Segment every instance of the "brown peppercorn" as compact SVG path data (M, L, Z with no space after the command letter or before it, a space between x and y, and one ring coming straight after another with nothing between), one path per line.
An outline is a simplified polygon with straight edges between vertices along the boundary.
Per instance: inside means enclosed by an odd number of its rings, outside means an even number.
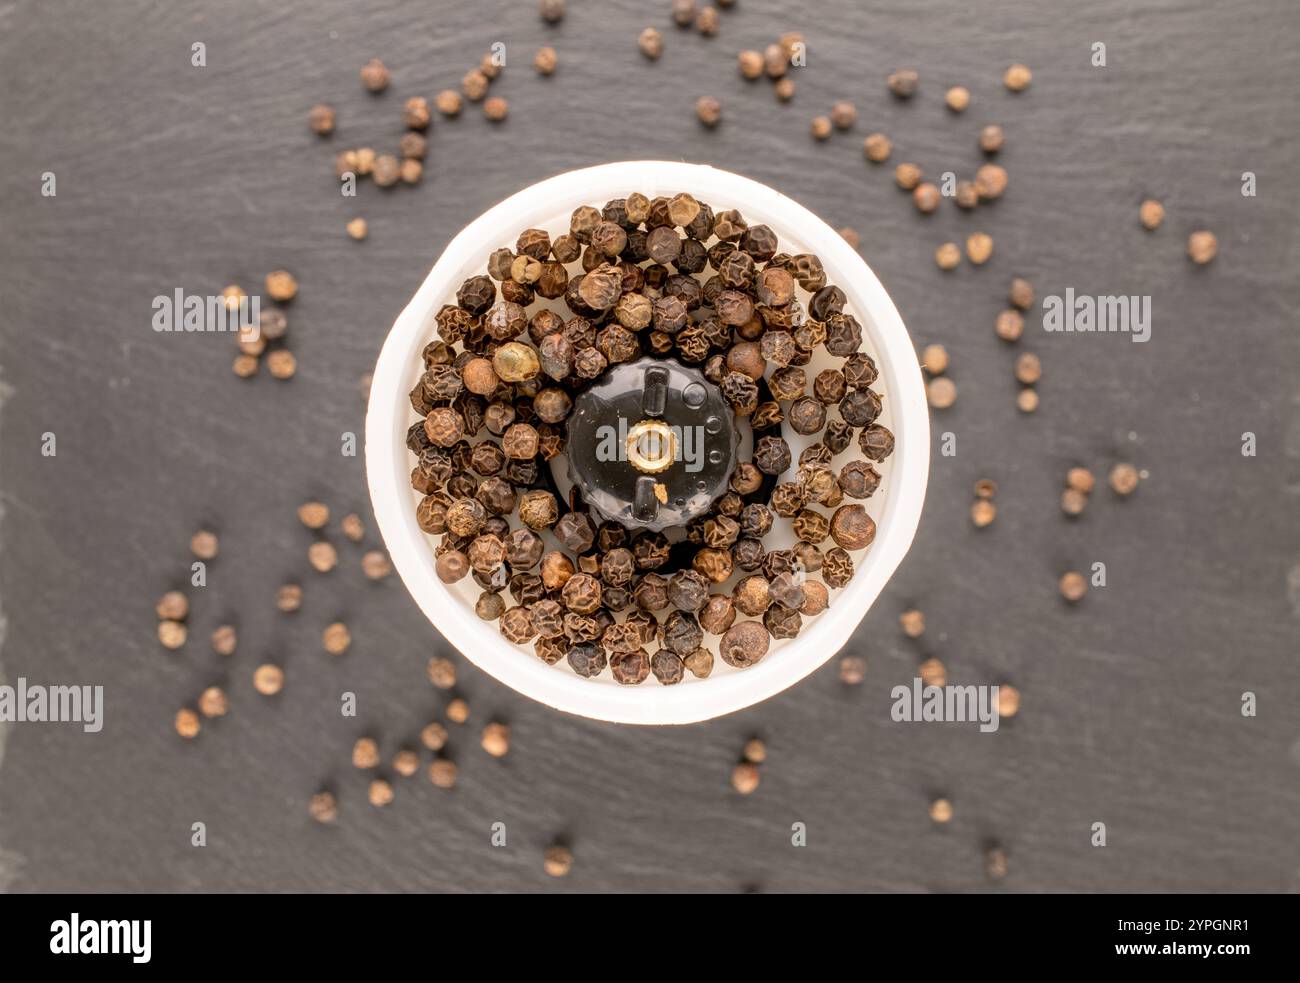
M1004 683L999 685L998 706L999 716L1008 718L1013 717L1018 713L1021 699L1020 692L1016 687Z
M306 502L297 509L298 518L308 529L319 530L328 525L330 514L328 506L319 502Z
M663 49L663 41L661 32L652 27L647 27L640 34L638 40L639 49L644 56L652 60L656 60L661 56Z
M310 817L320 823L330 823L335 821L338 814L337 801L334 795L326 790L315 794L310 798L308 809Z
M1006 170L998 164L983 164L976 172L975 185L979 198L983 200L993 200L1001 197L1007 188L1008 178Z
M403 159L400 165L399 175L401 180L405 183L410 184L415 184L419 182L422 176L423 170L423 166L420 160L413 158Z
M157 602L155 610L159 620L182 621L189 615L189 602L185 594L177 590L166 592Z
M421 731L421 741L429 750L439 751L446 745L448 734L446 728L440 723L435 721L428 724Z
M828 139L832 132L833 128L832 120L828 116L820 115L813 118L810 125L810 132L813 138L817 140L823 140Z
M324 573L331 571L337 564L337 551L331 543L325 542L315 542L308 548L308 558L311 565L317 572Z
M431 683L439 689L451 689L456 683L456 672L455 663L444 657L434 657L429 660L426 669L427 675Z
M1088 495L1074 488L1066 488L1061 494L1061 508L1066 515L1075 516L1082 514L1088 503Z
M485 100L483 106L484 114L487 119L494 122L499 122L504 120L508 113L508 103L506 99L498 96L494 96Z
M910 609L901 613L899 618L900 626L907 637L912 638L918 638L925 632L925 618L922 611L915 609Z
M1002 126L995 124L990 124L982 127L979 138L979 143L982 150L987 153L995 153L1002 148L1004 141L1004 132Z
M361 69L360 76L365 88L373 93L382 92L389 84L391 76L389 71L380 59L374 58Z
M923 213L933 213L938 207L942 197L938 187L930 182L922 182L916 186L913 192L913 202L916 208Z
M989 259L993 252L993 241L991 236L982 232L976 232L968 236L966 242L966 251L968 259L975 265L981 265Z
M860 685L865 679L867 664L865 659L859 656L846 656L841 660L839 669L840 681L846 685Z
M984 528L991 524L996 516L996 506L992 501L984 499L978 499L971 505L970 513L973 524L978 528Z
M1142 225L1148 230L1156 230L1162 223L1165 216L1164 206L1159 201L1152 199L1146 199L1141 204L1139 210L1139 217Z
M176 713L174 720L175 729L179 736L187 740L195 738L201 730L201 722L199 716L193 709L183 708Z
M414 751L408 748L403 748L394 756L392 764L393 771L400 776L408 778L413 776L419 768L419 755Z
M367 770L378 766L380 759L379 747L376 741L370 737L362 737L355 742L352 752L351 759L354 767L363 770Z
M394 798L394 791L390 782L386 779L376 778L371 781L368 788L368 799L371 805L378 809L390 805Z
M277 607L281 612L290 613L298 610L301 606L303 593L301 586L294 584L284 584L277 589Z
M830 535L839 546L847 550L854 551L866 548L874 541L876 531L875 524L862 505L850 504L839 507L832 517L830 524Z
M738 53L738 67L743 77L749 80L754 80L762 76L764 69L764 63L762 54L754 50L745 50Z
M486 591L477 599L475 606L475 613L481 620L488 621L497 620L504 612L506 607L504 599L497 593Z
M975 182L967 180L957 181L953 200L957 206L968 210L977 206L980 199L979 189Z
M1076 490L1085 495L1090 494L1095 485L1095 478L1089 469L1082 467L1073 467L1068 470L1066 477L1066 484L1071 489Z
M749 795L756 791L760 783L760 772L757 766L749 762L741 762L734 767L731 780L733 788L741 795Z
M458 550L450 550L438 556L435 562L435 570L440 580L444 583L450 584L458 582L469 573L470 567L467 556Z
M803 603L797 608L801 614L811 617L819 615L829 607L829 593L825 584L818 580L808 579L802 584L803 596Z
M257 357L249 354L239 354L234 360L232 364L232 369L237 376L241 378L249 378L256 374L259 364Z
M890 74L887 78L887 85L891 92L898 98L910 98L917 90L919 83L919 75L915 70L907 69L900 69Z
M200 696L197 703L199 711L203 716L210 718L224 716L228 711L228 701L225 692L219 687L213 686L205 689Z
M1017 407L1021 412L1028 413L1034 412L1039 407L1039 395L1033 388L1024 388L1017 395Z
M935 251L935 261L939 268L946 271L954 269L959 265L961 257L961 248L954 242L944 242Z
M228 656L234 653L237 643L237 631L232 625L221 625L211 634L211 643L214 653L223 656Z
M428 773L431 781L437 788L450 789L455 786L457 777L457 767L454 762L448 759L438 758L429 765Z
M865 138L863 147L866 158L873 163L881 163L888 159L892 151L892 142L884 133L874 132Z
M268 370L273 377L279 380L287 380L293 377L296 371L296 357L286 349L279 349L268 354L267 359Z
M922 351L921 361L922 367L932 375L941 375L947 370L949 363L948 353L942 345L934 344L928 346Z
M777 80L773 86L773 91L779 101L786 102L793 98L796 89L795 82L790 77L786 76ZM710 655L710 669L712 664Z
M953 86L947 92L945 96L945 102L948 108L954 112L961 113L969 106L970 100L970 94L969 90L962 86Z
M1006 69L1003 79L1005 87L1014 92L1020 92L1028 87L1032 79L1032 74L1029 68L1022 64L1014 64Z
M1069 571L1060 578L1059 585L1060 593L1065 600L1072 603L1078 602L1086 595L1088 587L1087 581L1083 574L1076 571Z
M540 0L539 5L539 12L542 19L549 24L554 24L559 22L563 19L565 11L565 0Z
M487 92L490 79L478 68L474 68L464 75L461 82L461 90L465 97L474 103L483 99Z
M926 386L927 399L931 407L939 410L950 408L955 402L957 390L955 384L947 375L930 379Z
M448 117L454 117L461 112L463 104L461 95L453 90L442 90L435 98L435 105L439 112Z
M556 844L546 849L543 860L543 868L547 874L553 877L565 877L571 872L573 861L573 854L566 846Z
M263 664L255 670L253 679L254 687L259 694L266 696L277 695L283 688L285 677L283 669L273 664Z
M921 663L918 669L918 673L924 685L942 687L947 683L946 667L938 658L929 658Z
M293 275L283 270L276 270L266 275L264 284L267 295L273 300L280 303L287 303L295 298L299 285Z
M336 622L329 625L324 631L322 637L323 646L326 652L332 655L343 655L351 645L351 637L350 632L346 625L341 622Z
M929 807L929 815L932 821L939 824L945 824L952 819L954 810L950 801L944 797L933 800Z
M578 573L569 578L561 590L561 598L566 608L578 614L592 614L600 607L602 598L602 587L600 581L594 577L584 573Z
M766 655L769 645L769 633L761 623L754 621L736 623L722 635L719 644L719 654L726 663L735 668L746 668L758 662Z
M329 135L334 131L336 123L336 113L333 107L325 104L319 104L312 107L309 113L309 124L312 130L319 135L325 136Z
M1023 334L1024 326L1024 317L1017 309L1006 309L999 313L995 322L995 332L1000 339L1009 342L1018 341Z
M714 127L721 121L721 103L715 97L703 96L698 99L696 105L697 116L701 123L710 128Z
M505 639L517 645L522 645L532 640L537 634L536 626L528 608L521 605L509 608L500 617L499 630Z
M533 64L535 69L540 75L549 76L554 73L558 65L558 55L553 47L546 46L538 50L534 58Z
M431 120L431 114L427 99L419 96L412 96L405 101L403 112L403 123L409 128L415 130L423 130L427 128Z
M485 726L481 736L481 745L488 754L497 758L502 758L508 753L510 741L510 730L507 724L496 722L491 722Z
M914 163L904 162L897 165L894 173L896 184L902 189L912 191L921 183L923 174L921 168Z
M366 239L368 235L368 222L362 217L357 217L350 220L345 227L348 234L353 240L360 241Z
M1132 464L1121 463L1115 465L1109 473L1109 483L1114 492L1125 497L1135 491L1138 485L1140 476L1138 471Z
M1192 232L1188 239L1187 249L1188 255L1195 263L1203 265L1208 263L1216 257L1218 246L1217 237L1211 232L1203 230Z
M1033 385L1041 379L1042 373L1041 361L1033 352L1022 352L1016 359L1014 371L1017 380L1026 385Z

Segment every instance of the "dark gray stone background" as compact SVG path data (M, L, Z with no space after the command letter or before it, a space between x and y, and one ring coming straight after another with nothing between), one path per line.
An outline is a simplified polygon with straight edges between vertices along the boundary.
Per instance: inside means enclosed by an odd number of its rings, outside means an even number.
M1003 891L1293 891L1300 887L1300 536L1300 356L1295 319L1300 7L1290 0L1056 3L1019 0L786 3L740 0L713 40L673 28L664 2L572 0L562 26L546 28L531 2L33 2L0 4L2 374L0 576L5 678L107 686L105 731L32 724L7 728L0 771L0 871L12 890L253 890L984 891L983 848L998 840L1011 857ZM865 685L843 688L835 663L764 706L704 725L650 731L565 717L516 695L458 659L473 720L452 734L462 782L452 794L402 779L392 808L372 810L348 751L360 732L375 733L388 757L447 702L425 679L425 660L446 648L395 578L375 586L361 576L359 548L339 538L342 566L328 577L311 573L295 506L313 496L369 517L361 459L340 457L339 433L364 427L360 385L388 328L452 234L488 206L537 178L596 162L647 156L708 162L761 179L862 235L862 252L891 292L917 344L946 344L960 398L934 427L957 434L957 457L935 458L924 519L912 552L851 643L871 664ZM177 289L210 294L232 280L253 288L274 267L295 271L302 290L290 313L297 378L236 380L229 336L159 336L150 329L151 298ZM476 109L434 125L424 184L339 198L331 156L346 146L396 147L403 99L454 85L494 40L508 44L509 66L493 91L510 99L510 120L493 128ZM1014 409L1013 353L991 331L1012 273L1030 276L1040 293L1152 294L1155 337L1048 335L1032 320L1021 346L1043 356L1042 410L1027 418ZM990 737L963 726L893 724L888 693L928 654L942 657L954 682L1015 682L1023 711ZM972 174L979 127L1003 123L1011 190L994 206L920 216L891 180L894 161ZM189 534L206 524L220 531L222 552L193 601L191 645L171 654L155 642L154 598L187 579ZM796 28L808 37L809 61L790 105L738 77L734 55ZM1105 472L1123 458L1149 473L1131 501L1099 488L1079 522L1063 519L1057 500L1068 465ZM232 711L190 744L173 734L173 712L214 681L230 687ZM980 228L997 240L992 262L942 275L931 260L936 244ZM743 800L727 784L741 741L754 733L771 746L759 792ZM1059 573L1105 560L1111 584L1071 610L1056 595ZM808 121L840 97L857 102L855 130L815 144ZM967 518L973 480L998 481L998 522L978 532ZM304 803L321 781L337 785L343 814L332 829L311 823ZM546 878L540 853L557 834L570 838L578 860L567 882ZM256 696L250 673L267 656L284 661L289 683L278 700ZM514 748L500 763L478 748L478 728L492 717L511 722ZM1201 226L1217 232L1222 254L1204 270L1185 259L1185 235ZM898 65L920 70L922 92L906 105L888 97L883 77ZM362 91L356 72L373 55L393 68L393 87L377 99ZM317 100L339 107L339 132L324 142L307 131L305 112ZM240 651L226 662L209 652L207 633L227 617L239 623ZM356 640L343 660L322 653L319 632L342 616ZM307 602L295 617L275 612L274 587L292 577L305 583ZM726 122L713 133L697 125L692 104L704 92L722 98ZM866 164L860 141L879 128L896 142L890 167ZM896 616L910 603L925 609L930 629L918 644L901 637ZM664 30L667 51L657 65L640 58L635 38L648 23ZM1169 207L1163 229L1143 232L1136 205L1151 194ZM1033 88L1012 96L999 79L1013 60L1033 66ZM529 63L542 42L559 49L560 72L542 80ZM954 799L956 820L936 830L925 811L937 792ZM953 82L974 92L970 111L955 118L941 102ZM354 244L342 227L356 213L370 219L370 240ZM359 694L360 719L339 717L341 691ZM58 457L39 456L42 432L58 433ZM207 43L207 68L190 67L191 42ZM1089 846L1092 822L1107 823L1109 846ZM1258 198L1240 195L1242 171L1258 174ZM1109 68L1088 64L1096 40L1107 42ZM1238 712L1244 690L1259 695L1256 719ZM208 847L189 846L193 821L207 823ZM790 846L791 823L807 823L808 847ZM1258 434L1258 457L1240 455L1242 432ZM57 173L57 198L39 196L45 170ZM495 821L508 824L508 848L488 842Z

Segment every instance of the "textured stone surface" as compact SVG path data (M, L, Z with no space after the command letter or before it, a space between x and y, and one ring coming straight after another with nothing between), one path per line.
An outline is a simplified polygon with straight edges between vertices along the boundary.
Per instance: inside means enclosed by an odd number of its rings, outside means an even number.
M1260 0L1246 12L1214 2L1000 2L817 3L815 18L786 3L741 0L711 40L670 25L666 3L574 3L559 27L544 26L530 3L283 2L210 4L121 2L61 7L22 2L0 7L0 161L0 382L0 600L5 678L108 686L105 731L25 724L0 732L0 878L13 889L304 890L984 890L983 845L1004 843L1011 873L999 890L1293 890L1300 886L1300 673L1296 657L1300 422L1295 321L1298 8L1288 0ZM423 677L428 657L446 651L397 581L366 582L358 548L331 530L342 564L328 576L311 572L295 507L313 498L368 517L361 461L339 456L339 433L363 428L360 384L387 329L450 236L486 207L534 179L580 165L643 156L711 162L769 183L862 236L862 251L893 295L918 344L946 344L960 396L935 427L957 434L957 458L937 458L917 545L851 645L870 662L865 684L845 690L833 664L768 705L705 725L651 732L561 717L512 693L457 658L472 720L450 732L462 778L454 792L399 778L391 807L374 811L348 754L362 732L379 737L385 761L447 702ZM236 380L229 336L156 336L148 326L153 295L254 283L281 266L302 283L289 317L297 378ZM403 99L451 86L495 40L507 42L508 68L492 90L510 100L510 119L494 128L472 104L458 121L434 117L424 185L339 198L330 161L345 146L396 147ZM1014 410L1013 353L992 334L1011 274L1030 276L1040 293L1152 294L1154 340L1046 335L1031 316L1021 346L1043 357L1042 410L1028 419ZM1015 682L1022 712L995 734L890 722L888 693L928 654L944 659L952 682ZM986 121L1005 125L1010 189L994 207L919 216L890 178L897 160L968 176L981 161L975 136ZM154 599L187 579L189 535L204 524L222 536L207 589L192 592L191 645L169 654L154 641ZM790 105L737 75L734 54L793 28L808 35L809 61ZM1056 507L1066 467L1081 462L1101 475L1119 458L1150 473L1131 501L1099 488L1082 520L1068 524ZM213 682L229 687L231 712L188 745L172 733L172 714ZM997 241L990 264L941 275L932 250L981 228ZM728 783L742 741L756 733L769 744L761 789L742 800ZM1056 594L1059 573L1104 560L1111 585L1068 610ZM842 97L857 102L858 125L822 144L808 138L808 120ZM974 479L998 480L998 522L978 532L966 518ZM574 844L574 874L556 883L542 873L542 849L561 833ZM1205 270L1185 261L1185 235L1198 226L1217 231L1221 255ZM252 691L251 670L268 656L284 661L287 687L270 701ZM493 717L511 724L511 754L496 762L478 747L478 730ZM305 805L321 781L338 789L340 822L317 828ZM883 77L900 65L920 70L921 92L907 104L888 97ZM207 633L227 618L239 623L240 651L225 661L209 652ZM339 108L338 133L326 141L308 132L305 113L318 100ZM351 626L354 644L341 660L321 651L320 630L337 618ZM389 92L370 97L356 74L375 55L394 72ZM636 35L649 22L665 31L666 53L653 65L637 54ZM879 128L895 141L888 166L863 161L861 138ZM896 615L910 604L925 609L929 630L918 643L902 637ZM286 578L305 584L303 610L280 616L273 591ZM704 132L692 106L706 92L723 100L724 124ZM1149 235L1136 222L1145 195L1167 203L1165 227ZM1033 66L1033 87L1014 97L999 82L1013 60ZM558 48L558 73L538 79L529 62L543 42ZM940 792L955 802L954 822L934 830L926 806ZM971 88L971 108L954 118L941 99L955 82ZM343 228L358 213L370 221L370 240L355 244ZM340 692L358 694L360 718L339 718ZM1089 67L1089 46L1107 41L1109 68ZM1259 198L1239 195L1241 171L1258 173ZM38 456L42 432L58 433L58 458ZM1259 694L1259 717L1240 717L1242 691ZM1089 846L1092 822L1108 824L1109 847ZM1258 433L1259 457L1239 455L1244 430ZM57 173L58 198L38 195L45 170ZM208 847L189 846L192 822L207 823ZM207 44L207 68L190 67L192 42ZM808 846L789 845L793 822L807 823ZM489 844L496 821L508 824L508 847Z

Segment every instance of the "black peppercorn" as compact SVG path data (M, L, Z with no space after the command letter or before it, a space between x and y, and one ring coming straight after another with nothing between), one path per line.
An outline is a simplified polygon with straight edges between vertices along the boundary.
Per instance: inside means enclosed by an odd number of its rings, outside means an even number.
M870 464L864 461L852 461L845 464L840 473L838 480L843 493L851 498L862 499L870 497L879 486L881 477Z
M650 657L643 649L639 649L634 652L618 654L610 659L611 672L616 682L625 685L634 685L639 684L647 678L650 672Z
M576 643L568 652L567 661L571 668L580 676L587 678L592 678L604 671L607 663L605 652L601 647L589 641Z
M562 599L568 609L579 614L591 614L601 606L601 583L590 575L579 573L569 578L562 589Z
M670 651L660 650L651 657L651 668L658 681L664 685L672 685L680 682L685 675L685 664L682 657Z
M839 405L840 414L844 421L853 426L860 427L869 425L878 417L882 409L881 398L871 389L856 389L847 394Z
M507 640L515 644L520 645L527 643L535 637L536 631L529 609L523 606L516 606L506 610L500 617L500 631Z
M632 552L625 548L620 547L605 553L600 561L600 571L601 579L607 584L617 587L623 587L631 582L635 574L636 566Z
M789 639L797 636L801 628L802 618L798 610L779 604L774 603L763 615L763 624L768 634L774 639Z
M864 455L869 459L877 462L882 461L892 453L894 448L894 438L892 432L880 425L872 424L859 433L859 445Z
M824 426L826 419L826 407L822 399L805 396L794 401L791 405L789 413L789 420L791 428L800 435L811 435L819 432ZM787 468L789 462L787 457Z
M831 520L830 534L838 545L847 550L858 550L866 548L875 539L875 523L861 505L845 505L837 509Z
M692 613L698 611L708 600L708 583L700 574L693 570L679 570L668 579L667 594L669 602L678 609Z
M771 435L767 435L759 438L755 445L753 460L757 468L765 474L777 476L786 471L792 463L792 456L789 446L783 438Z
M693 614L680 611L674 611L669 614L662 627L662 643L666 649L680 656L687 656L703 643L703 631Z

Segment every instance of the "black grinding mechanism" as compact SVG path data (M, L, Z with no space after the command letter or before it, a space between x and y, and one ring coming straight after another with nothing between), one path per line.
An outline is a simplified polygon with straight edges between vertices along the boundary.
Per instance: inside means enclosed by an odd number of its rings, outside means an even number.
M584 499L599 515L628 527L659 531L684 524L709 510L713 502L726 491L735 466L738 442L733 411L718 389L699 372L672 359L643 358L613 366L577 398L568 422L567 452L570 478Z

